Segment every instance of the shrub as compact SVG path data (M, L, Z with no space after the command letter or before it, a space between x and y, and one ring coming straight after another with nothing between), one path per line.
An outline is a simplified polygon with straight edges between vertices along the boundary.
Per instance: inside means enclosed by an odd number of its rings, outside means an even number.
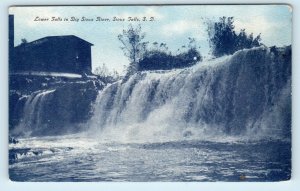
M178 68L182 68L191 66L195 64L199 61L202 61L202 58L199 52L199 51L194 48L190 48L186 51L176 55L172 55L171 53L167 53L162 51L151 51L146 53L144 57L139 63L139 69L140 71L147 70L168 70Z

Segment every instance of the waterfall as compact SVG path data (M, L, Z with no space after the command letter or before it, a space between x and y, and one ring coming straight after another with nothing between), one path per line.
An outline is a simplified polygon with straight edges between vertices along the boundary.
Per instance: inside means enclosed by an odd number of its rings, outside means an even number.
M28 96L24 106L23 109L23 116L18 127L15 128L13 134L17 134L21 133L25 135L30 135L33 131L42 130L43 128L44 121L46 114L47 116L47 111L45 108L45 104L48 104L47 99L49 99L49 96L56 90L47 90L43 91L39 91L35 92Z
M132 76L125 82L120 81L107 86L98 96L94 108L94 115L89 123L92 133L99 132L103 139L118 140L140 140L163 139L193 138L197 139L219 135L226 135L255 137L276 136L274 137L290 136L291 112L291 67L290 48L278 51L263 47L246 50L241 50L232 55L201 62L190 68L165 71L140 72Z
M133 75L126 81L119 81L107 86L99 92L92 82L83 82L63 84L53 89L35 91L32 95L16 97L15 105L12 110L12 114L16 114L17 125L12 127L10 133L14 135L56 135L84 131L88 128L92 134L100 134L101 139L116 140L135 140L139 141L191 139L207 139L232 136L236 137L261 138L270 137L290 139L291 129L291 47L275 48L258 47L253 49L241 50L234 54L200 62L193 66L188 68L165 71L149 71L139 72Z

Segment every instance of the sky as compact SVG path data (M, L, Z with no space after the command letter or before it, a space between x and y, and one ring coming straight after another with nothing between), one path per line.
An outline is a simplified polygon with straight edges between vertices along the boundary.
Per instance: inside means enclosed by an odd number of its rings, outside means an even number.
M20 44L23 37L29 42L48 36L67 35L75 35L93 44L92 51L92 66L93 70L98 66L105 64L110 71L116 70L121 74L129 63L129 61L120 48L122 45L117 36L131 24L134 26L140 24L143 32L146 34L145 41L162 43L166 43L170 50L175 54L177 49L184 45L188 45L188 37L195 38L198 46L200 46L200 51L203 56L209 56L209 49L208 38L204 22L208 19L212 21L217 21L220 16L234 17L235 30L238 31L244 28L248 34L253 33L255 36L261 33L262 43L268 46L283 46L291 44L292 28L292 8L286 5L191 5L179 6L174 5L170 6L47 6L25 7L10 7L9 14L14 14L15 26L15 36L14 45L16 46ZM96 21L97 17L106 18L111 21ZM140 19L140 21L129 21L128 17L135 17ZM51 21L52 17L61 18L63 21ZM125 20L123 21L113 21L114 17ZM37 17L41 19L50 19L47 21L39 21ZM89 20L81 21L82 16ZM148 21L141 21L145 16ZM77 19L71 21L72 17ZM154 20L150 21L151 16Z

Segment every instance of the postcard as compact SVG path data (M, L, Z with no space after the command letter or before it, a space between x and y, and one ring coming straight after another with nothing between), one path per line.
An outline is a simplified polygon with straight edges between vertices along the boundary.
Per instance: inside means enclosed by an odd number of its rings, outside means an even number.
M291 103L292 7L283 4L246 5L129 5L77 6L13 6L9 8L9 174L11 181L32 182L174 182L268 182L289 180L291 176Z

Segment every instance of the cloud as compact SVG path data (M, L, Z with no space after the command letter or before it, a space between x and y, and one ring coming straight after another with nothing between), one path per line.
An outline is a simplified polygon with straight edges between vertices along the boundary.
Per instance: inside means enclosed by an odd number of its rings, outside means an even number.
M234 24L235 24L235 29L238 33L241 29L246 29L247 34L253 33L255 37L257 34L261 34L262 42L267 45L272 45L276 44L280 46L281 45L288 45L291 40L291 21L285 20L284 21L274 20L267 19L267 18L263 16L257 17L259 16L246 20L237 19Z
M246 20L237 19L234 23L236 31L238 32L242 29L246 29L247 34L248 33L252 33L255 35L261 34L259 33L265 34L269 33L272 28L276 27L275 23L269 21L264 17L260 16L262 17L257 17Z
M205 32L201 22L185 20L179 20L162 26L162 34L167 37L170 37L178 35L185 35L185 34L189 35L204 36Z
M156 10L158 9L155 9L152 7L148 8L147 8L145 12L146 17L153 17L158 20L163 19L164 17L164 15L163 15Z

